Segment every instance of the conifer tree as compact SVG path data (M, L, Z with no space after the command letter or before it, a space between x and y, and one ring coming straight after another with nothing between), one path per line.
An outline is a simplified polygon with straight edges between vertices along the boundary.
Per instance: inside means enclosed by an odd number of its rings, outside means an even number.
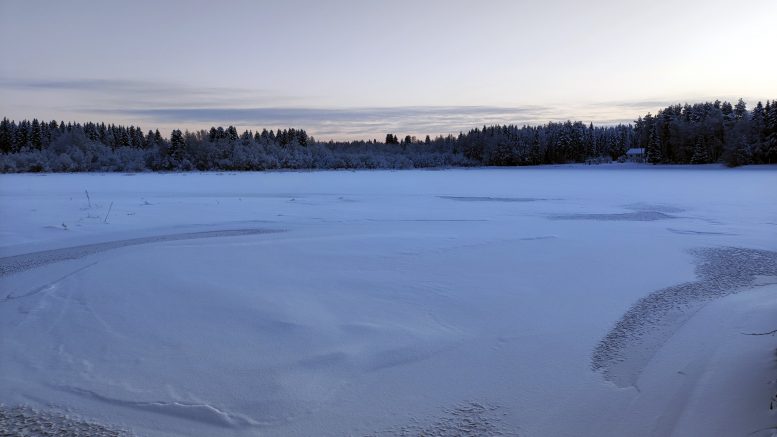
M734 107L734 118L737 120L743 119L747 114L746 103L740 98L737 103Z
M14 131L11 123L8 118L4 117L0 125L0 153L11 153L14 149Z
M170 146L168 149L168 155L175 159L179 159L182 157L183 151L185 147L185 143L182 132L176 129L171 132L170 142Z
M709 159L706 145L702 137L699 137L696 142L694 149L693 155L691 159L691 164L704 164L709 162Z
M28 142L29 140L28 130L29 122L23 120L18 124L15 135L15 149L20 150L24 148L29 146Z

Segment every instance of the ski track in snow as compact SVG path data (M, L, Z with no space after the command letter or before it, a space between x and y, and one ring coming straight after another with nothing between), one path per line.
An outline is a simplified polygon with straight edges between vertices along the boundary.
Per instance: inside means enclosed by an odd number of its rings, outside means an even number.
M777 252L729 247L725 248L705 248L692 251L697 260L697 281L680 284L656 291L642 298L630 308L595 348L592 358L592 368L603 373L606 379L620 387L635 386L641 372L661 346L672 336L673 332L709 301L745 290L755 285L757 276L777 277Z
M0 277L21 272L53 263L69 260L73 260L97 253L119 248L130 246L163 242L223 237L243 236L279 232L283 230L278 230L254 228L255 229L242 229L209 231L169 234L90 244L36 252L0 258Z

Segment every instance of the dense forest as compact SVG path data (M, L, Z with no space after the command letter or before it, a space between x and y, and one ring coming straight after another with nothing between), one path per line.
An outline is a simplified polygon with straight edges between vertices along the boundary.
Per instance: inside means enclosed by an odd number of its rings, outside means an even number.
M516 166L594 161L599 162L621 159L629 148L644 148L649 163L690 164L724 162L732 166L747 164L777 163L777 101L758 102L751 111L741 99L735 105L721 101L670 106L652 114L641 116L632 125L600 126L578 122L549 123L539 126L486 126L455 135L419 138L407 136L402 139L393 134L387 134L384 141L317 141L301 129L268 130L239 132L235 127L218 127L192 132L175 129L167 139L158 130L145 132L140 127L88 122L82 123L31 120L14 121L4 118L0 124L0 172L150 171L203 170L328 169L457 167L462 166Z

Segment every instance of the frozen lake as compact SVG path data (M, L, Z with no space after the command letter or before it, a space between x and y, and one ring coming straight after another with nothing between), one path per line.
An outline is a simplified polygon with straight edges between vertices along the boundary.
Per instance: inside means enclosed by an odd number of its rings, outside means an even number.
M28 416L66 414L144 435L284 435L495 435L554 436L745 435L774 425L768 402L776 391L775 337L742 335L777 329L777 167L634 167L614 165L528 168L344 172L0 175L0 402L7 410L21 405Z

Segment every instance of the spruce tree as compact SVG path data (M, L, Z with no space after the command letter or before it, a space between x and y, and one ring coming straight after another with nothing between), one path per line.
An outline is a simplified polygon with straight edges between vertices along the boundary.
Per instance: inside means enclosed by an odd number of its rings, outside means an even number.
M18 125L16 130L15 137L15 150L17 151L29 146L29 136L28 134L29 124L26 120L22 120Z
M696 142L694 149L693 155L691 159L691 164L704 164L709 162L709 157L707 151L707 147L702 137L699 137Z
M747 111L745 102L740 98L734 108L734 116L736 120L738 120L742 119L747 115Z
M14 149L14 132L12 128L12 123L5 116L0 124L0 153L11 153Z
M239 138L237 130L234 126L229 126L226 131L226 137L229 142L237 142Z
M168 155L175 159L181 159L185 145L185 143L182 132L178 129L176 129L171 132L170 141L170 146L168 149Z
M43 139L42 134L40 130L40 123L37 118L34 118L30 127L30 145L35 149L41 150L43 147Z

